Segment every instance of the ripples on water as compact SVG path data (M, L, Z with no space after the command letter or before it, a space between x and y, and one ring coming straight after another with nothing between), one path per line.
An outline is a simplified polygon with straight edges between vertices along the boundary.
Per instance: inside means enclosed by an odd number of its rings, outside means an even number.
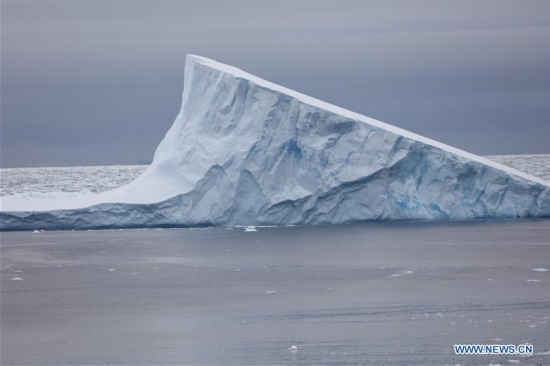
M86 190L96 193L110 190L130 182L142 173L148 167L144 165L116 165L113 166L52 167L28 168L8 168L0 169L0 195L6 195L28 191L47 192L63 191L70 192L75 192ZM550 154L541 154L539 155L506 155L486 156L491 160L541 178L550 181Z

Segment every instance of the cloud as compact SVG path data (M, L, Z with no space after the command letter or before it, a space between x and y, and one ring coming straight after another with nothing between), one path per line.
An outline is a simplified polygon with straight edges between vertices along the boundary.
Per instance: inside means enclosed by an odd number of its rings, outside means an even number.
M344 107L481 154L548 152L550 76L550 34L549 3L537 1L468 2L404 1L197 1L8 0L2 3L2 166L45 164L96 164L133 163L150 157L179 109L185 53L196 53L237 66L262 77Z

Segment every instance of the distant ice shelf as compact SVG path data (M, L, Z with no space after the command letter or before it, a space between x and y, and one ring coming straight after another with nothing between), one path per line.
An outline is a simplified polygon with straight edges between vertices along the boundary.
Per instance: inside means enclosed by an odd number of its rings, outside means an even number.
M186 62L182 108L174 123L157 149L152 164L137 179L126 185L104 193L27 193L0 197L0 230L69 229L189 226L213 225L247 226L311 224L332 224L371 220L424 220L550 217L550 182L396 127L321 101L266 81L236 68L203 57L188 55Z

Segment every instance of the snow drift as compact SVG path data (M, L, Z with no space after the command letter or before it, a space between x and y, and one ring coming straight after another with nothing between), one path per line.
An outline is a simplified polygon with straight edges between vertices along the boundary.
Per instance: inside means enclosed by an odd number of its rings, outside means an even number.
M109 228L166 226L331 224L365 220L392 220L415 219L422 220L539 217L550 217L550 183L483 158L279 86L232 67L199 56L187 56L182 108L173 125L157 149L151 166L132 183L109 192L98 194L53 193L49 194L29 193L0 197L0 228L6 230Z

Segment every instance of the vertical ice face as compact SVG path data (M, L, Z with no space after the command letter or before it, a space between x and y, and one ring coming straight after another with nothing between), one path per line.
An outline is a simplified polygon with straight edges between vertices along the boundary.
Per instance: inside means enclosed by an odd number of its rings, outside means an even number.
M338 223L365 220L420 219L458 219L550 216L550 183L418 135L320 101L261 79L230 66L197 56L187 56L182 107L173 125L156 151L153 162L144 174L127 186L81 200L51 202L45 206L36 201L18 202L17 196L2 200L2 211L50 211L37 214L22 212L1 215L3 227L17 227L24 222L48 222L44 227L104 227L211 224L216 225L272 225ZM128 212L128 217L122 218L112 212Z

